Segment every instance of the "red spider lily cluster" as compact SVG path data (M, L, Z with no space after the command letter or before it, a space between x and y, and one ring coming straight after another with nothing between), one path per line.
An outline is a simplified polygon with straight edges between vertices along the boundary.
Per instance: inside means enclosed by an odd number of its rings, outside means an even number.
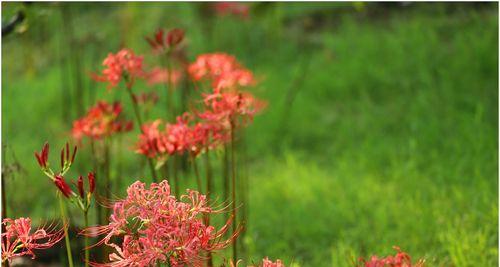
M2 242L1 246L2 252L1 254L2 262L8 261L10 262L13 258L26 255L30 256L34 259L36 250L46 249L51 247L60 241L64 236L63 228L59 229L53 225L46 227L41 227L32 232L31 219L29 218L22 218L14 219L6 218L2 220L2 225L4 230L1 235Z
M222 241L222 237L230 224L230 220L219 231L210 225L205 225L202 218L203 214L218 212L207 205L206 197L195 191L188 190L188 194L181 196L179 201L171 194L169 183L165 180L158 184L152 183L148 190L144 183L137 181L128 188L126 198L113 204L113 213L110 217L110 224L102 226L92 227L85 230L84 234L95 236L106 235L97 245L104 243L116 250L109 257L110 263L100 264L94 262L93 266L153 266L158 263L168 263L172 266L200 265L203 258L203 253L222 249L228 245L234 237ZM121 246L112 242L114 236L124 237Z
M73 122L72 135L78 142L85 136L95 140L110 136L115 133L130 131L133 127L132 121L128 121L121 118L121 114L123 110L121 103L117 102L110 104L104 101L99 101L95 106L91 107L85 116Z
M234 15L243 18L248 18L249 14L249 10L250 10L248 5L244 3L232 2L220 2L214 4L214 9L218 15L222 16L229 15Z
M129 49L123 49L115 54L109 53L105 60L103 62L104 69L101 76L97 75L94 75L94 79L97 81L104 82L108 83L108 89L116 87L122 79L126 79L127 83L133 83L136 78L140 78L144 76L143 65L143 57L135 55L133 51Z
M360 259L360 261L364 267L424 267L424 261L422 260L417 261L415 264L412 264L410 256L406 252L402 252L400 248L395 246L394 248L398 253L394 256L390 255L384 258L380 258L375 255L371 257L369 261L363 260L365 259Z
M205 80L212 81L212 86L215 90L235 88L237 86L247 86L254 85L255 81L252 72L245 68L237 61L235 57L224 53L213 53L209 54L205 54L198 56L195 62L188 66L188 72L194 81L201 81Z

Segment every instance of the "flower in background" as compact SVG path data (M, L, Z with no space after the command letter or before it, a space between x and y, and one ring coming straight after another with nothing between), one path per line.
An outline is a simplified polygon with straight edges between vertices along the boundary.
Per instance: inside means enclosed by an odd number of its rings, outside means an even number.
M245 19L249 17L249 12L250 8L249 7L246 3L230 2L219 2L214 4L214 9L217 15L221 16L232 15L242 18L246 18Z
M158 29L155 33L153 38L149 37L144 37L149 44L155 53L160 53L164 52L169 51L174 48L181 43L184 38L184 31L178 28L174 28L165 34L165 29Z
M144 76L143 65L143 56L136 56L131 49L123 49L115 54L109 53L103 62L103 66L106 68L102 71L102 75L93 74L93 77L96 81L108 83L108 89L116 87L123 78L129 86L134 82L136 78L141 78Z
M126 198L117 202L113 206L113 213L110 217L110 221L108 225L86 228L81 234L93 236L105 235L103 239L95 245L105 244L116 251L109 255L109 263L101 264L95 263L94 266L153 266L159 263L168 263L172 266L184 266L189 265L200 266L205 253L223 249L233 241L235 236L225 240L221 239L231 223L231 219L218 231L212 226L204 224L203 215L206 214L219 212L208 206L205 196L195 191L188 190L188 194L181 196L179 200L172 195L167 181L165 180L158 184L153 182L148 189L144 183L137 181L128 188ZM116 236L123 237L123 243L115 244L111 239Z
M384 258L380 258L375 255L371 257L369 261L363 259L359 259L362 264L357 266L362 267L360 266L368 267L424 267L424 260L420 260L413 264L412 264L410 256L406 253L401 251L399 247L394 246L393 248L398 252L394 257L390 255Z
M85 116L73 122L72 135L76 140L80 141L85 136L95 140L110 136L119 132L126 132L132 130L133 126L132 121L127 121L120 118L123 109L121 104L117 102L110 104L104 101L99 101L95 106L91 107Z
M169 73L168 69L163 69L159 67L156 67L146 74L146 80L148 85L151 86L159 84L165 84L170 83L176 87L181 79L182 77L182 72L178 70L173 70Z
M56 226L51 225L48 227L41 227L32 232L31 231L31 218L24 218L14 219L6 218L2 220L2 225L5 230L1 235L2 242L1 246L2 250L2 262L8 261L10 262L13 258L27 255L35 258L34 250L46 249L51 247L60 241L64 236L64 227L60 229L56 230Z
M285 266L282 262L282 261L278 259L274 262L268 259L268 257L267 257L262 260L262 265L261 263L260 267L285 267Z
M252 72L245 68L237 61L235 57L224 53L213 53L209 54L205 54L198 56L195 62L188 66L188 72L193 80L196 81L206 80L212 82L212 87L217 90L226 89L231 90L238 86L244 87L254 85L255 83L254 77Z

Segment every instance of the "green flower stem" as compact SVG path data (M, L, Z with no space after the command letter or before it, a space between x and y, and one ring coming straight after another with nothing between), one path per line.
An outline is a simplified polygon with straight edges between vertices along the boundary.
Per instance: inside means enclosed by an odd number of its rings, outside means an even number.
M68 227L63 227L65 236L65 240L67 256L68 260L69 267L73 267L73 261L71 248L70 241L68 233ZM58 192L59 205L60 207L61 217L64 223L68 222L65 209L66 209L65 202L64 204L63 196L59 193Z
M85 249L84 247L85 257L85 267L87 267L89 266L90 256L90 252L88 248L89 247L89 243L88 236L85 235L84 237L84 241ZM85 228L86 230L89 226L88 219L88 210L87 210L85 211L84 212Z

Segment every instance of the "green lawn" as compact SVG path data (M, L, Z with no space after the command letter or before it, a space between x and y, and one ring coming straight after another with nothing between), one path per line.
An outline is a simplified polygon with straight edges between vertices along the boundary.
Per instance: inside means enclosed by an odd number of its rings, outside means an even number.
M196 13L196 4L150 4L110 4L106 7L88 4L91 8L85 11L74 8L71 15L77 39L83 64L82 72L97 70L107 53L117 51L121 42L142 54L149 50L143 36L151 34L158 26L186 28L191 60L199 53L221 51L234 54L262 80L254 93L269 102L267 110L246 130L245 137L250 184L249 229L244 241L250 258L256 261L265 256L282 259L297 266L350 266L358 258L393 253L392 246L397 245L416 258L425 258L429 266L498 266L498 6L419 4L379 11L371 5L327 4L275 4L270 7L256 6L249 20L233 18L215 18L210 25ZM29 7L27 33L7 36L2 42L2 137L7 164L12 163L12 150L25 171L6 179L9 215L44 219L57 216L53 186L39 173L33 154L47 139L55 149L65 142L71 123L63 121L61 94L66 90L74 97L74 89L68 81L66 89L62 84L64 79L72 79L69 71L61 77L60 57L66 58L72 51L64 42L58 5L34 4ZM141 158L124 148L122 187L142 176L143 171L136 167ZM118 91L107 93L103 85L96 86L84 75L85 105L91 105L92 89L98 98L127 98ZM89 151L83 148L79 158L79 170L89 169ZM18 6L14 4L3 4L3 15L11 14ZM133 144L136 134L128 134L122 142L128 147ZM74 120L74 109L66 111ZM149 56L146 61L154 63L154 58Z

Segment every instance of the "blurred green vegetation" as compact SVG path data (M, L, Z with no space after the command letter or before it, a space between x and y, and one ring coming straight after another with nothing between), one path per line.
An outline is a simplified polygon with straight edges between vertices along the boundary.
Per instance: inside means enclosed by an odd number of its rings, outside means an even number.
M75 100L75 83L74 66L66 64L76 57L80 58L85 108L101 98L127 100L120 90L106 92L104 85L97 85L88 78L88 72L98 70L104 56L125 46L145 55L147 63L156 64L143 37L151 34L159 27L180 27L186 30L190 61L199 53L221 51L233 54L262 80L254 93L269 102L266 112L256 118L245 134L250 182L249 228L245 241L250 259L257 261L265 256L282 259L297 266L349 266L361 256L393 254L392 246L397 245L416 258L425 258L429 266L498 266L498 116L498 4L463 4L415 3L405 6L399 4L253 3L249 19L206 16L200 10L203 3L74 3L65 5L63 17L61 3L34 3L27 6L17 3L2 3L2 18L4 22L19 9L25 10L28 19L12 34L2 39L2 139L4 147L4 166L17 158L23 170L6 178L9 216L30 216L39 220L57 216L53 186L38 171L33 154L47 139L55 150L67 141L72 119L77 118L74 103L62 103L63 96ZM138 168L141 157L128 150L134 143L136 132L123 137L121 154L123 166L122 189L117 195L123 195L125 186L140 177L147 177L147 170ZM88 148L82 148L78 160L78 170L84 171L91 167ZM188 187L193 180L187 177L184 187ZM68 25L73 31L68 37Z

